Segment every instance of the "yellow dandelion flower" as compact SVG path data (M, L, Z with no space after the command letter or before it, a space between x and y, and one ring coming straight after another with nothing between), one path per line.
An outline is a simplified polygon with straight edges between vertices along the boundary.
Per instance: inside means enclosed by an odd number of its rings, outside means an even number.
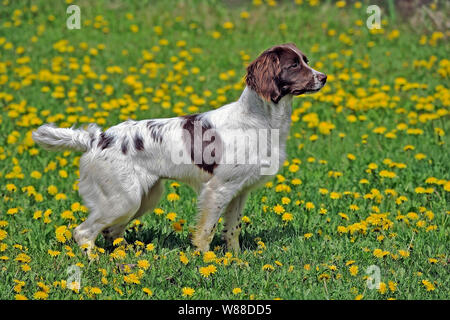
M102 293L102 290L100 288L96 287L91 287L93 288L90 288L89 292L92 294L98 295Z
M48 251L49 255L53 257L57 256L61 253L60 251L56 251L52 250L49 249Z
M234 24L231 22L228 21L226 22L222 25L224 29L225 29L229 30L234 28Z
M147 270L150 266L149 262L146 260L139 260L137 266L138 264L138 267L142 269Z
M183 287L182 290L182 295L186 297L190 297L191 296L195 293L195 289L188 287Z
M277 204L277 205L273 207L273 210L276 214L280 214L285 212L285 210L283 206L279 204Z
M422 283L425 287L427 291L431 291L435 290L435 286L428 280L422 280Z
M236 289L235 287L232 291L233 294L236 295L242 293L242 289L237 287Z
M177 201L181 198L180 197L178 194L174 193L169 193L167 196L167 200L171 202L176 201Z
M208 251L206 252L205 252L203 256L203 260L205 263L209 263L214 261L216 260L216 256L214 252L212 251Z
M34 294L34 298L40 300L44 300L48 298L48 293L43 291L38 291Z
M215 273L217 269L214 265L210 265L206 267L200 267L199 270L200 273L203 277L208 278L210 275Z
M175 220L177 216L177 214L173 212L169 212L166 216L167 219L171 221L175 221Z
M153 294L152 290L148 288L145 287L142 289L144 293L145 293L149 296L152 296Z
M179 258L181 262L185 265L187 265L189 263L189 259L187 257L184 253L185 252L180 252L180 258Z
M309 210L314 209L315 207L315 205L311 202L307 202L305 205L306 209Z
M262 270L267 271L273 271L275 268L272 266L274 265L268 264L264 265L263 264Z
M283 214L282 217L282 221L288 222L293 220L293 215L291 213L287 213L287 212Z

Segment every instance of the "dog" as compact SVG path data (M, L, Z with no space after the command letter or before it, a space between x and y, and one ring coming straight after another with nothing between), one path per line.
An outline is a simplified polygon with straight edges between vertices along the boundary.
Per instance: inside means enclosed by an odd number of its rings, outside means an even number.
M204 113L171 118L135 121L129 120L103 131L93 123L85 129L58 128L48 124L42 125L31 134L36 143L48 150L68 150L81 151L80 166L79 192L90 212L86 220L74 229L73 236L78 245L89 250L93 248L97 237L101 231L107 241L111 241L122 236L129 222L154 209L164 191L163 180L174 179L190 185L198 194L197 224L192 239L193 245L202 252L208 251L220 216L225 215L222 237L230 251L240 251L239 238L242 214L249 191L267 181L276 174L286 157L286 142L290 127L293 96L319 91L326 83L327 75L311 68L305 55L292 42L269 48L247 66L245 81L246 85L239 99L234 102ZM269 150L270 159L263 158L257 148ZM276 139L267 139L268 132L273 133ZM243 155L244 161L234 159ZM239 143L236 149L236 136Z

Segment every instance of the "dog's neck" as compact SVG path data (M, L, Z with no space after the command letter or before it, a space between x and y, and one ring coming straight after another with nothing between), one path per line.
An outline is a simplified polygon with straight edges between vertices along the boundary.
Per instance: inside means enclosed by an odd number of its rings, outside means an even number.
M238 101L239 105L244 108L244 112L249 114L250 117L254 116L266 121L268 126L273 129L279 129L285 131L289 131L291 121L292 103L293 95L285 95L276 105L273 101L268 101L259 96L256 92L247 86L246 86L241 95Z

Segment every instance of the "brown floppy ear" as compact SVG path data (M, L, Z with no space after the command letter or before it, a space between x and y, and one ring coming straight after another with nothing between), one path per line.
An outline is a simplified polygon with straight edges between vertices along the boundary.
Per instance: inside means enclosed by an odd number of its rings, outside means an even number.
M280 73L280 60L278 54L273 50L268 50L262 54L247 67L246 84L259 95L269 101L273 101L274 103L278 103L282 96L279 88L277 84L277 78Z

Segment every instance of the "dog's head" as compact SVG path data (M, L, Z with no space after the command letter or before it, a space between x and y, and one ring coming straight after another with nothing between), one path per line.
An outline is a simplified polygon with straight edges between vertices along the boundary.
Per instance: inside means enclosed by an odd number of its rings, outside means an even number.
M318 92L326 83L327 76L324 74L315 70L308 66L308 61L305 55L292 43L275 46L265 51L247 67L246 82L248 86L265 99L277 103L284 96L289 94L294 95L300 95L306 93Z

